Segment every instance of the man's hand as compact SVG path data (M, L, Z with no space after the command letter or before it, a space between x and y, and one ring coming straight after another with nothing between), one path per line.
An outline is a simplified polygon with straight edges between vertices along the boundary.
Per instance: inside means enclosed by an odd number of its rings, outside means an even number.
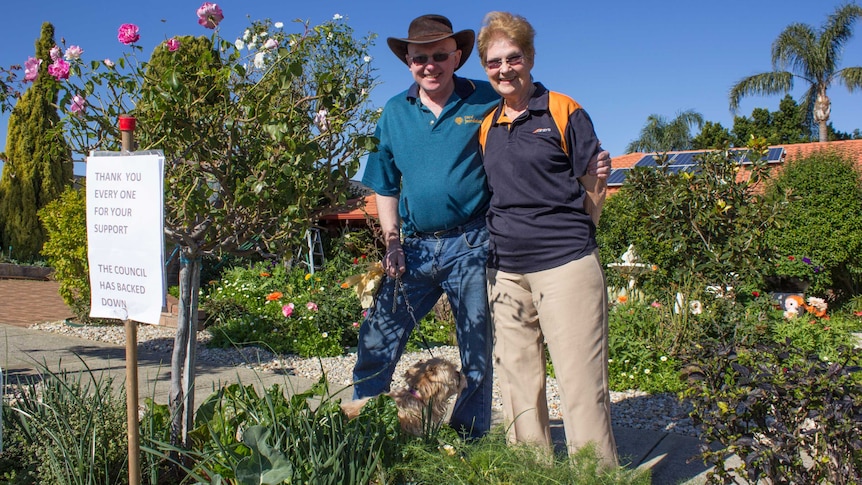
M392 239L389 243L385 254L382 260L382 263L385 274L393 278L398 277L406 271L406 265L404 252L400 242L398 239Z
M587 175L597 176L601 180L607 180L611 171L611 160L609 152L603 149L591 158L587 168Z

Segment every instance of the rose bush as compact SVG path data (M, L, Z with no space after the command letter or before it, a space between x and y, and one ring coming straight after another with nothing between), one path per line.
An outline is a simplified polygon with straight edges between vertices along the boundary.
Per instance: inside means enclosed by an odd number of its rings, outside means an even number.
M192 315L196 316L202 256L256 253L268 258L291 260L307 229L319 217L347 205L349 180L358 170L360 158L375 146L371 131L377 114L367 103L375 83L367 51L372 38L357 39L340 15L316 27L299 21L295 32L267 19L253 22L238 38L224 39L217 28L225 15L219 6L206 1L195 13L202 28L214 30L209 37L174 37L175 42L158 41L148 61L139 60L144 39L135 23L122 24L116 40L129 48L118 60L85 60L86 46L78 46L52 49L51 59L29 62L24 81L34 72L61 80L60 108L65 114L62 127L75 153L86 154L100 150L119 151L120 132L116 121L121 114L135 115L137 150L161 149L165 157L165 232L169 242L180 246L180 306L172 366L172 405L182 406L181 378L192 370L178 368L186 359L185 350L193 351ZM3 97L4 110L9 102L10 69L4 69ZM323 122L314 116L325 113ZM173 412L179 421L183 412Z

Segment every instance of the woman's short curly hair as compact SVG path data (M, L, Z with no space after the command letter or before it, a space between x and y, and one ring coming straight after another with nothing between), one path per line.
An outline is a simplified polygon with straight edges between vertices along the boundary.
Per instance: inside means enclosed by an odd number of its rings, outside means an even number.
M482 27L477 37L477 46L479 54L479 60L484 68L486 64L486 57L489 46L494 39L498 37L504 38L521 48L526 61L533 65L535 57L535 47L534 43L535 31L532 26L524 17L507 12L493 11L487 14L483 20Z

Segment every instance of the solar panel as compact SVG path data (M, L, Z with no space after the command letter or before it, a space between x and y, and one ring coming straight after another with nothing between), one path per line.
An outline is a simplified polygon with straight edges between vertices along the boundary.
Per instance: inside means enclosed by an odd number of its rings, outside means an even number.
M629 169L625 168L619 168L617 169L613 169L610 175L607 180L607 185L622 185L626 179Z
M784 147L779 147L775 148L770 148L767 157L767 161L780 161L782 155L784 151Z
M696 163L694 160L694 155L698 155L702 152L690 152L688 153L680 153L674 158L673 163L675 165L692 165Z
M656 161L653 155L646 155L638 161L638 162L634 165L639 167L654 166L652 167L657 166L657 165Z

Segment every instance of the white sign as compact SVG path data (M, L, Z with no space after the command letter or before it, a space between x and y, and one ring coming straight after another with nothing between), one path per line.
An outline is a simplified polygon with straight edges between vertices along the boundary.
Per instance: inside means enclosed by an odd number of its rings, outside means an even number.
M164 156L159 152L141 152L129 154L110 152L96 152L87 157L86 169L86 190L88 253L91 290L91 318L112 318L158 325L165 300L164 245Z

